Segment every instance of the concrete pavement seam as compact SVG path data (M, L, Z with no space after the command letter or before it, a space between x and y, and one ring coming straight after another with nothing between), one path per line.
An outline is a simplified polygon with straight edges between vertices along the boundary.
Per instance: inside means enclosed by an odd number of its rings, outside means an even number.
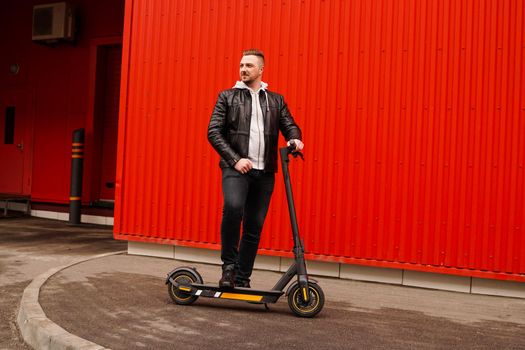
M127 251L111 252L83 258L79 258L68 264L60 267L53 268L45 272L33 279L31 283L25 288L20 305L17 319L17 323L23 338L26 343L35 349L54 350L76 349L89 350L96 350L107 349L102 346L77 336L67 331L47 318L39 302L39 293L42 286L50 277L63 270L70 267L87 261L125 253Z

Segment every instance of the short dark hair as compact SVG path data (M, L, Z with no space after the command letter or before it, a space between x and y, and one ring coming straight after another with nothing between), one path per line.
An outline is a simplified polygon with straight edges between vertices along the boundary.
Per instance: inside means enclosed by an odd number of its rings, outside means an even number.
M262 63L263 66L265 62L264 54L263 51L262 51L258 49L252 49L254 48L245 50L242 52L243 56L252 55L259 57Z

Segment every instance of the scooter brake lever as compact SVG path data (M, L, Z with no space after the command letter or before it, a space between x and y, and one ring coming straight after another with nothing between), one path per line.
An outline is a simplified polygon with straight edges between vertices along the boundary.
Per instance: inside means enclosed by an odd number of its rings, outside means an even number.
M304 162L304 156L301 151L297 150L296 151L296 146L295 142L291 141L287 148L294 158L297 158L299 155Z
M296 152L292 152L293 157L296 158L298 157L296 156L300 156L300 157L304 162L304 157L303 153L299 151L294 151Z

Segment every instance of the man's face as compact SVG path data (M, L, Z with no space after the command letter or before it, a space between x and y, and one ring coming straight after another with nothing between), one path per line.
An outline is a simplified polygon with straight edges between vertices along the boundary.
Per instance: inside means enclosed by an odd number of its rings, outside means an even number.
M252 55L247 55L242 57L240 64L240 78L244 83L248 85L258 79L262 76L263 68L260 60L258 56Z

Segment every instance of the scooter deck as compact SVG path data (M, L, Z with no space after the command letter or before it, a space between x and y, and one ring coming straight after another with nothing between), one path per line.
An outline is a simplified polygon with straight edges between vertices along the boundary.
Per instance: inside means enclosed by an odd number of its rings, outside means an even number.
M243 288L239 287L235 288L222 288L216 285L206 284L193 284L189 285L178 285L179 290L191 293L192 295L205 297L226 299L235 300L239 300L251 302L268 303L275 303L284 293L284 291L274 290L260 290L248 288Z

